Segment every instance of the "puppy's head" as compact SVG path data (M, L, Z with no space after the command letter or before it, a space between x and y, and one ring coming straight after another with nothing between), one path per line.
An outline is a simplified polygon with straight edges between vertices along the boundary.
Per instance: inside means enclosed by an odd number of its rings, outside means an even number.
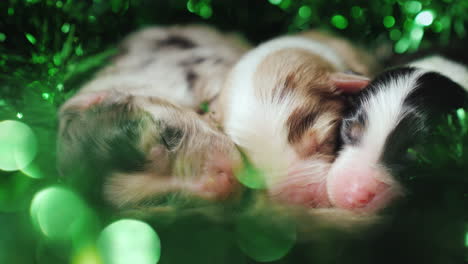
M58 164L61 174L86 192L118 208L151 207L177 200L178 196L200 198L204 200L214 200L227 198L238 189L233 177L234 170L240 166L240 156L233 143L212 124L201 119L194 113L177 107L161 99L153 97L130 96L113 92L82 93L68 101L60 110L60 127L58 147Z

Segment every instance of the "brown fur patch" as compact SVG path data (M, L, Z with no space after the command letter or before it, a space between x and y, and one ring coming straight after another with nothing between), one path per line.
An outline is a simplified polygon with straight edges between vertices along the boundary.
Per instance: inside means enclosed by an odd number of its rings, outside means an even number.
M329 33L312 30L313 31L306 31L299 34L299 36L315 40L323 43L333 48L345 62L350 69L351 70L369 77L373 77L379 70L379 66L376 60L367 52L363 49L357 47L347 40L342 38L337 37Z
M335 139L337 131L338 122L341 118L345 103L343 98L330 81L329 74L336 71L332 65L321 57L308 51L300 49L285 49L273 53L266 57L259 66L255 75L254 84L256 95L273 103L282 104L287 97L293 97L295 104L290 106L294 108L285 125L288 130L288 142L292 144L298 154L303 157L318 153L331 154L335 149Z

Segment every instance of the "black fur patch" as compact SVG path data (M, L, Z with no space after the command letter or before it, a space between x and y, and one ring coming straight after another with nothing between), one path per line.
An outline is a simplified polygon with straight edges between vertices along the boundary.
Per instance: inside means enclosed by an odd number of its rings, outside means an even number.
M187 70L186 77L186 81L187 81L189 85L189 89L193 89L195 81L197 80L198 76L194 71L190 70L188 72Z
M435 72L426 72L417 81L418 85L417 89L409 96L408 96L403 104L417 107L420 109L433 115L437 115L449 113L450 111L458 109L466 104L466 91L459 85L447 77Z
M197 46L193 41L184 37L175 35L171 35L166 39L158 42L157 44L157 48L172 47L182 49L189 49L193 48Z

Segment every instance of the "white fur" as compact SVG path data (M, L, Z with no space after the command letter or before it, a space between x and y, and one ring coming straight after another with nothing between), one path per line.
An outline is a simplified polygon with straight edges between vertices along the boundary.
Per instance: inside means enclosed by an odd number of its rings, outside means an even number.
M296 98L288 96L280 101L271 94L265 94L259 99L255 94L257 87L253 87L254 74L257 68L267 56L280 50L291 48L299 48L304 49L329 61L339 70L346 70L345 62L339 57L333 49L319 42L298 37L282 37L267 42L246 54L237 64L232 71L227 84L227 95L229 99L225 113L225 130L231 137L248 155L255 165L269 175L268 179L273 181L279 175L284 175L288 166L296 156L295 152L288 144L286 122L294 108L290 106L297 105ZM274 87L268 87L261 91L272 92ZM263 76L267 78L275 78L275 76Z
M444 58L440 56L436 55L432 56L410 63L409 65L415 67L421 68L429 71L433 71L441 74L449 78L458 84L462 87L468 92L468 70L466 66Z
M361 140L362 153L366 153L367 157L361 157L371 164L377 164L385 146L385 142L388 136L403 118L414 109L405 106L404 101L413 90L417 88L417 80L425 72L422 70L418 70L410 75L399 76L391 81L384 84L380 84L375 93L368 97L363 105L368 119L366 128Z

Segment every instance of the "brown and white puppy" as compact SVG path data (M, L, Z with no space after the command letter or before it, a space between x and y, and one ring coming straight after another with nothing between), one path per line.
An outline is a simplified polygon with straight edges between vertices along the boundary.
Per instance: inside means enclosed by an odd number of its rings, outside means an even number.
M233 174L241 165L240 155L233 142L216 128L215 124L203 119L194 112L201 102L212 100L218 93L227 71L243 52L243 47L233 39L207 27L197 26L153 27L134 33L124 40L121 48L123 52L61 107L60 114L60 127L58 145L58 166L62 175L72 180L75 184L105 200L117 208L148 207L164 204L173 205L177 197L189 197L201 200L225 200L239 190Z
M346 106L341 90L352 91L361 89L368 84L369 79L349 72L358 72L365 76L372 76L376 64L369 55L355 48L347 41L317 32L311 32L296 36L281 37L266 42L244 55L231 71L226 82L217 110L222 114L221 118L225 131L244 152L252 162L263 174L267 189L273 199L290 204L296 204L314 208L331 206L326 186L326 175L336 155L338 129Z

